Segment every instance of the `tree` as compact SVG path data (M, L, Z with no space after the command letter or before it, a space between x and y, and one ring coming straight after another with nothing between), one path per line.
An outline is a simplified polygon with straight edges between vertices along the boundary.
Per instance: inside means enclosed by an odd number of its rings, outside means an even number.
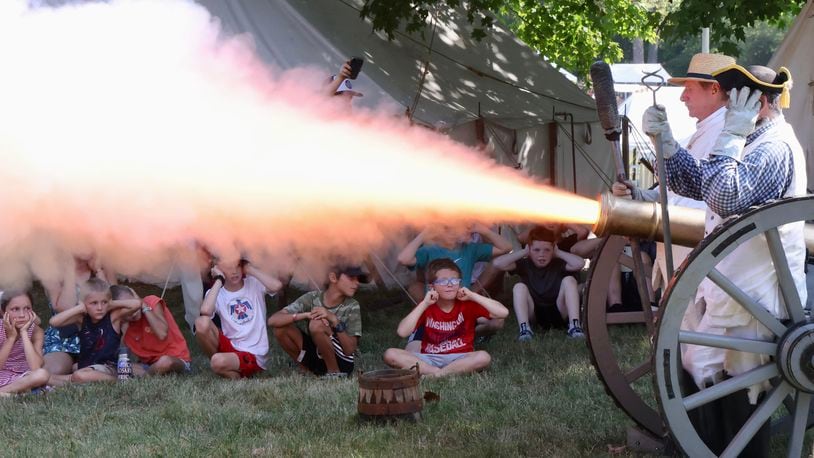
M714 39L710 40L711 52L719 52L732 55L740 62L747 65L755 64L766 65L781 43L788 25L794 16L786 12L778 21L773 22L761 21L750 27L744 28L744 39L736 42L737 49L734 54L725 50ZM700 34L681 37L661 44L661 63L669 73L675 75L683 74L686 70L693 55L700 51Z
M629 38L642 37L651 41L655 38L653 17L645 9L638 6L630 0L559 0L555 1L525 0L470 0L466 2L459 0L366 0L361 12L361 17L370 19L375 31L384 31L391 39L402 23L408 32L422 31L430 15L440 16L454 9L463 8L468 20L473 26L472 36L478 39L485 37L496 20L505 24L523 41L551 61L578 74L586 74L592 62L600 57L610 61L619 61L623 53L616 41L617 36Z
M717 50L737 57L747 32L759 21L773 25L783 24L798 13L806 0L720 0L716 3L703 0L585 0L366 0L360 16L371 19L375 31L383 31L392 39L402 23L408 32L422 31L430 15L440 17L462 7L473 28L472 35L476 38L484 38L496 20L504 23L521 39L549 60L577 74L585 75L591 63L598 58L611 62L619 62L624 54L616 40L639 38L652 43L661 42L669 44L687 43L699 34L701 27L711 27L711 42L716 44ZM678 50L665 56L684 60Z
M799 12L806 0L720 0L717 4L704 0L683 0L679 8L667 14L660 25L661 35L665 41L678 40L697 35L702 27L710 27L710 42L714 43L719 52L737 57L741 51L740 44L746 40L746 33L760 23L782 28Z

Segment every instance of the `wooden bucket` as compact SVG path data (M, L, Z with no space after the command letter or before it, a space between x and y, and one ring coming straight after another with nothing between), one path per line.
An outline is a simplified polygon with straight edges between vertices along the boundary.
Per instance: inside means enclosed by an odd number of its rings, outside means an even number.
M411 416L415 419L419 419L423 404L423 398L419 390L420 376L417 365L412 369L387 369L364 372L358 376L359 388L358 409L359 415L377 418L385 418L391 416Z

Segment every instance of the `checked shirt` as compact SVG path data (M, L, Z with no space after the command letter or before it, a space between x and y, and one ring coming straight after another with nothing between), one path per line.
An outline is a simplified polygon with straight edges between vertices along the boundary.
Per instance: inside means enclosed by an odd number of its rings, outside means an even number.
M706 202L710 209L723 218L742 212L751 206L758 205L770 200L782 197L791 183L794 168L792 150L785 142L767 142L757 146L752 153L740 160L725 155L710 155L709 159L696 160L685 148L680 148L672 157L665 160L665 167L669 188L681 195ZM750 144L767 131L776 126L775 120L768 120L747 137L746 145Z

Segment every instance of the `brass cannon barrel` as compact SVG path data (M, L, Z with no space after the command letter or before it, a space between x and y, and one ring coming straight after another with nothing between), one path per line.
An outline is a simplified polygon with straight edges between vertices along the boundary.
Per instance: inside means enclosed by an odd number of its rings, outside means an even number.
M616 197L609 193L603 193L600 199L600 214L598 222L594 226L593 231L600 237L610 235L621 235L663 242L663 230L660 203L640 201ZM705 212L701 210L676 206L669 206L669 214L672 239L674 244L690 247L694 247L704 238L704 224ZM806 224L804 230L806 245L810 253L814 253L814 225Z
M663 227L661 215L661 208L659 202L648 202L616 197L609 193L603 193L600 199L600 217L593 230L598 236L617 235L622 235L651 240L663 241ZM676 206L669 206L669 213L672 243L689 247L695 247L704 237L704 224L705 212L701 210Z

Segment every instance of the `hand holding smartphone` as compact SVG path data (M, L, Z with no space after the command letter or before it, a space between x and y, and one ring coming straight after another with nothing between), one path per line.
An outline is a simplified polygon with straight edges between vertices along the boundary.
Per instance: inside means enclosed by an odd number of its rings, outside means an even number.
M350 62L351 73L349 79L353 80L357 78L360 71L364 62L364 59L360 57L352 57L349 62Z

